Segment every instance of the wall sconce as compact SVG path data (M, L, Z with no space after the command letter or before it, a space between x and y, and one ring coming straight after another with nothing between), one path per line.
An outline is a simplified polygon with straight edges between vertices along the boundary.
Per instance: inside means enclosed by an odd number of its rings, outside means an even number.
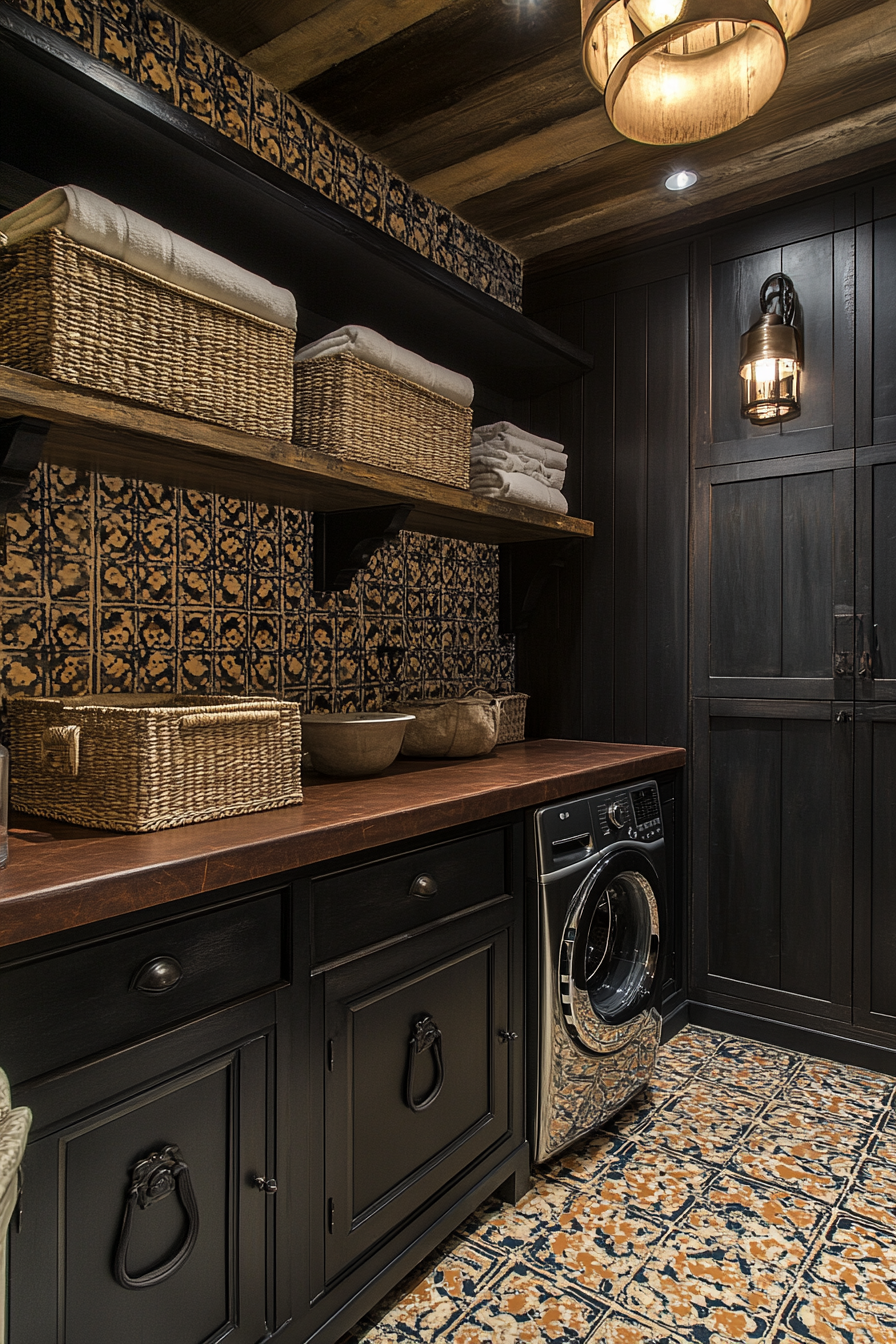
M757 425L781 422L800 415L800 382L803 356L801 331L793 324L796 300L793 283L787 275L777 272L765 281L760 290L760 305L763 316L741 338L740 366L741 388L741 415ZM771 311L778 304L780 312Z
M787 39L799 32L808 16L812 0L582 0L582 61L588 78L605 96L605 107L610 121L623 136L638 142L661 145L693 143L728 131L758 112L779 86L787 64Z

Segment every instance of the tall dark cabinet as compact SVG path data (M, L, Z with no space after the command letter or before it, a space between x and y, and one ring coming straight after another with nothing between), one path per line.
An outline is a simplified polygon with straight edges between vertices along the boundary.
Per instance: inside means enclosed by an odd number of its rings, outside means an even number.
M694 401L708 412L694 417L693 724L693 998L704 1003L886 1045L896 1039L896 899L896 843L892 819L896 796L896 320L896 197L891 179L723 229L695 247L692 277ZM799 297L806 353L802 415L779 428L756 427L739 417L738 342L758 314L758 289L766 276L780 269L792 276Z

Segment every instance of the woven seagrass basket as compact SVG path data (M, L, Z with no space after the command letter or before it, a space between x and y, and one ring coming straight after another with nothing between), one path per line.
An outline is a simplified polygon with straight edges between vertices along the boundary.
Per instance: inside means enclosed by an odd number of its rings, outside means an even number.
M79 825L128 832L150 831L301 803L301 731L299 705L269 699L229 696L122 694L59 698L15 697L8 700L11 734L11 803L17 809Z
M500 711L497 745L523 741L525 737L525 720L527 703L529 696L525 693L492 693L483 688L477 688L469 694L484 699L493 700L498 703Z
M466 489L469 485L469 452L472 422L472 410L346 353L342 352L295 364L294 440L297 444L344 459L351 459Z
M0 250L0 361L12 367L250 433L289 440L292 423L292 360L296 333L268 321L182 289L73 241L56 228Z

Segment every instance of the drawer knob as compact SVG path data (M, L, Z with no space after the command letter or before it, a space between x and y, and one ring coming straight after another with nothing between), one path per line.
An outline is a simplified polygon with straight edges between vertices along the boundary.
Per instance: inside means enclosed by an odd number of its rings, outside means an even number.
M263 1176L256 1176L253 1183L260 1192L270 1195L275 1195L278 1191L277 1180L273 1177L266 1178Z
M172 956L157 956L149 960L140 967L133 977L131 988L147 994L154 995L164 993L174 989L183 977L183 968L177 959Z
M431 875L425 873L417 876L412 883L410 889L410 895L421 898L433 898L438 892L438 885L435 880Z

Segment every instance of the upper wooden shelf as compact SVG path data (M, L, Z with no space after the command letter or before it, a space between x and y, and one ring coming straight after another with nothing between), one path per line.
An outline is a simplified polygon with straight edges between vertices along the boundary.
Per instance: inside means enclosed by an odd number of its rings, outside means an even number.
M495 543L593 535L593 523L543 510L481 498L464 490L358 462L347 462L284 441L264 438L116 400L0 365L0 419L25 415L52 422L44 457L56 463L177 486L205 490L308 510L331 511L405 502L414 506L405 526L411 530L474 541Z
M590 354L475 288L231 140L0 1L0 158L16 173L26 175L30 189L74 182L130 207L295 293L300 307L300 332L309 340L347 322L368 325L427 358L467 374L475 384L478 404L490 412L501 409L494 396L524 399L579 377L594 365Z

